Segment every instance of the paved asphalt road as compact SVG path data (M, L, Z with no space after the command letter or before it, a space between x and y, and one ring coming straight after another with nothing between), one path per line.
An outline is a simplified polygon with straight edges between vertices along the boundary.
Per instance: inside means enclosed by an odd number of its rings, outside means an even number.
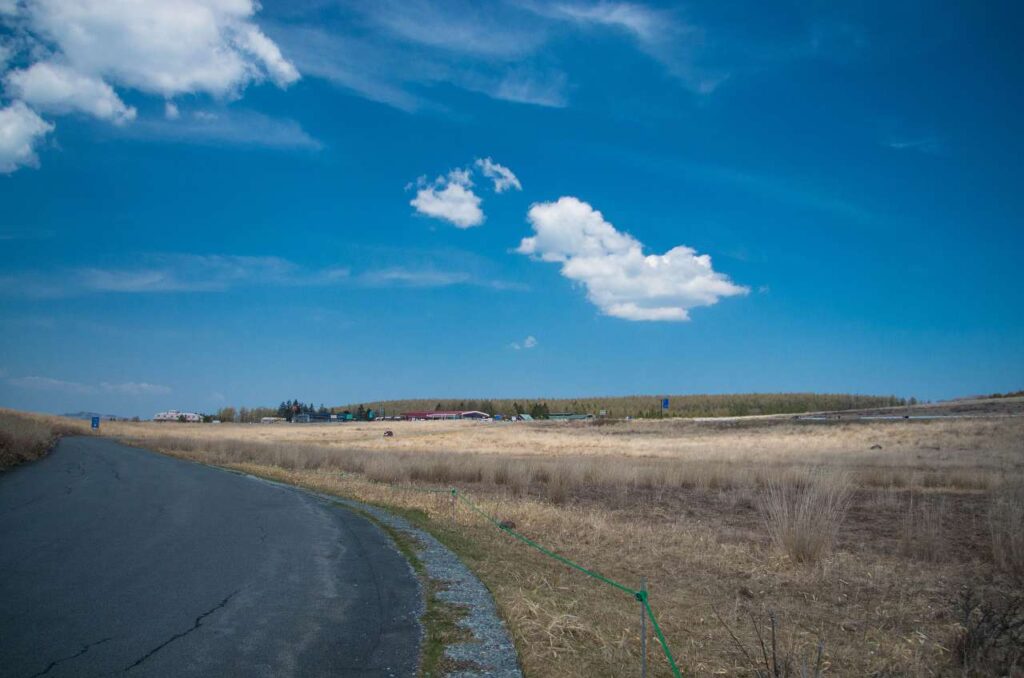
M133 675L146 676L415 676L419 648L421 599L413 571L383 533L364 518L299 491L95 438L65 438L51 456L0 475L0 677Z

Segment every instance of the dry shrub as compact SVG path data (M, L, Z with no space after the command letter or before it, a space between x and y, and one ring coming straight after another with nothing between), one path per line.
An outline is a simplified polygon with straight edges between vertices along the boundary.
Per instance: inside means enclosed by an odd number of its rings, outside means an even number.
M824 671L824 644L819 640L813 651L805 655L797 645L796 634L791 634L788 644L781 636L774 611L768 611L768 629L762 630L762 623L750 612L750 620L757 642L755 647L749 650L717 611L713 608L714 615L726 630L743 657L746 666L756 678L820 678Z
M850 483L843 473L827 474L819 470L792 471L784 476L770 476L760 496L760 506L768 532L774 544L795 562L812 564L817 562L829 553L838 530L845 517L852 495Z
M992 496L989 507L989 524L991 539L993 561L998 569L1014 577L1019 581L1024 581L1024 526L1024 483L1017 482L1005 486Z
M962 591L959 602L959 619L951 645L952 657L962 667L964 676L1024 676L1024 597L1019 594L1009 595L968 587Z

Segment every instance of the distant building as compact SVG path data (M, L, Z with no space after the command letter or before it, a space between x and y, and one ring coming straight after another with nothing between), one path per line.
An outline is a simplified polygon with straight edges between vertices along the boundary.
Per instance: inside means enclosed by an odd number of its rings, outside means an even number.
M153 417L153 421L158 422L178 422L182 421L192 423L202 422L203 418L202 415L192 412L183 412L176 410L171 410L158 413Z
M555 420L586 420L595 418L593 414L563 413L551 413L548 419Z
M402 418L406 420L459 420L463 419L480 420L486 420L491 418L490 414L480 411L416 411L403 413Z

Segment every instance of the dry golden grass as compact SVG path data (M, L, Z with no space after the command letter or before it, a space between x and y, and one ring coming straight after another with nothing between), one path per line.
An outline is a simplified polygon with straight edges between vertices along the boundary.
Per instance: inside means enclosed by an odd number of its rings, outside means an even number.
M24 462L36 459L46 454L60 435L80 433L88 432L88 425L83 422L52 417L45 415L34 415L0 408L0 471Z
M981 578L1007 592L1018 590L1021 552L1019 517L1024 505L1016 489L1024 476L1024 417L928 421L798 423L784 419L736 420L723 422L645 421L596 426L572 423L512 425L459 422L399 422L334 425L261 425L105 424L104 432L165 452L415 512L477 572L492 592L514 635L527 676L623 676L638 672L638 611L635 601L531 550L465 510L452 527L447 500L415 489L458 485L494 516L514 521L520 531L556 551L631 586L648 577L652 605L681 664L689 675L753 675L751 667L713 611L717 610L747 648L757 646L750 615L763 622L774 610L786 645L795 657L812 657L823 642L825 675L962 675L949 650L959 631L956 603L959 589ZM796 547L772 539L765 518L774 483L790 510L788 526ZM669 675L664 660L651 650L652 676Z

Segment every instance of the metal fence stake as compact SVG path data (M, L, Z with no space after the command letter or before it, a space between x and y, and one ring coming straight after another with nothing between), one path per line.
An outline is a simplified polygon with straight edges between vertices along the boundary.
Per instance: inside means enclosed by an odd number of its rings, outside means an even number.
M641 670L641 678L646 678L647 674L647 643L646 620L646 612L643 600L640 603L641 629L641 653L642 657ZM646 596L647 586L647 582L646 577L642 577L640 589Z

